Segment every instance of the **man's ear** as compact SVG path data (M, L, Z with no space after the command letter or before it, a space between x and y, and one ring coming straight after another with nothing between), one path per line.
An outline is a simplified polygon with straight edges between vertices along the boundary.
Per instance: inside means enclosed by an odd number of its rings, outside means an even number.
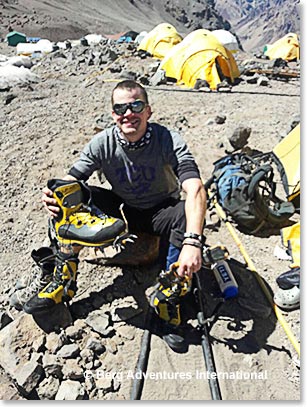
M147 106L147 111L148 119L152 116L152 112L153 113L150 105Z

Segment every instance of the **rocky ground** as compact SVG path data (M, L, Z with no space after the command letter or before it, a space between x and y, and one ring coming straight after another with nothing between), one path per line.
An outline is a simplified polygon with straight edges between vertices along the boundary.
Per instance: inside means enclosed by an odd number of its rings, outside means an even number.
M229 92L208 92L183 89L170 83L153 86L149 82L158 64L152 58L140 59L126 44L114 46L112 53L105 44L93 48L79 47L72 50L61 50L35 61L31 71L35 76L32 81L11 86L2 83L0 91L1 155L0 167L3 178L0 188L1 228L1 322L0 341L3 351L0 356L1 373L0 392L2 399L52 399L129 400L146 320L147 300L144 292L154 283L158 271L156 265L116 266L93 264L84 261L87 253L83 254L79 269L78 292L71 305L71 318L66 313L66 325L51 333L45 323L10 307L9 300L19 276L32 268L31 250L47 242L47 216L40 203L41 191L48 179L63 176L77 157L85 143L98 131L112 122L110 111L110 94L115 82L131 76L146 84L153 113L152 120L180 130L197 160L204 180L209 178L215 160L224 155L229 146L229 138L238 127L251 128L248 148L268 152L289 132L300 111L300 79L281 80L266 78L249 81L245 78ZM215 224L216 215L211 208L208 212L208 224L204 231L209 244L223 243L231 254L240 292L239 298L223 304L211 332L217 371L224 375L219 378L223 400L298 400L300 396L298 356L257 282L254 273L245 269L242 255L224 224ZM190 328L188 353L176 354L166 346L152 324L151 349L147 371L149 375L143 387L142 400L211 400L207 381L201 374L205 369L198 330ZM289 261L282 261L273 255L275 246L281 244L278 233L265 238L245 235L237 232L257 271L272 292L277 289L276 276L289 269ZM300 310L281 314L298 340L300 332ZM206 275L208 309L212 311L215 300L210 294L215 285ZM195 328L195 305L191 297L186 312ZM13 56L14 50L1 43L0 55ZM237 55L241 67L245 60L256 61L251 54ZM89 182L99 183L96 174ZM235 378L226 377L229 372L237 374ZM294 63L291 68L300 69Z

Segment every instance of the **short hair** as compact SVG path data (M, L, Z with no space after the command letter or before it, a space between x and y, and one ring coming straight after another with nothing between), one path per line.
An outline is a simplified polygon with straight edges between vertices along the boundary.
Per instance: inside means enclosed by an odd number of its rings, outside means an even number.
M114 100L113 95L114 97L114 91L117 89L126 89L128 90L139 89L143 97L146 104L150 103L149 102L147 93L145 89L142 85L137 82L133 80L123 80L116 85L112 92L111 101L112 105L114 104Z

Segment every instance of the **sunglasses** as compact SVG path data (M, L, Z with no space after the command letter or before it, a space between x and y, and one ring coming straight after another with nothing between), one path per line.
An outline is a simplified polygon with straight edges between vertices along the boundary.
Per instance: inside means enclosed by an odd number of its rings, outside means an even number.
M141 100L135 100L134 102L121 104L114 104L113 107L113 111L118 115L124 115L127 111L129 109L134 113L141 113L145 109L146 103Z

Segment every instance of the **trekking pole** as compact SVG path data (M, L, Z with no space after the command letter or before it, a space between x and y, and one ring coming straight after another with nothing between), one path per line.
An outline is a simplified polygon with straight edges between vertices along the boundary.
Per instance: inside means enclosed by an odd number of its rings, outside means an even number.
M217 375L212 346L209 337L209 321L205 317L204 306L201 289L201 285L198 273L194 273L193 276L195 276L196 281L198 301L200 309L197 315L198 321L202 331L201 342L207 371L208 379L212 400L222 400L220 388Z
M148 361L150 350L151 332L146 328L143 334L141 344L141 348L138 359L135 373L133 381L131 394L130 396L130 400L141 400L141 396L143 388L144 382L144 373L146 373ZM153 309L149 306L148 308L146 320L147 321L146 325L150 327L150 321L151 323Z
M251 271L255 273L256 278L265 295L273 309L279 322L284 330L288 338L292 344L294 348L300 357L300 346L296 338L283 316L281 312L274 302L272 297L268 289L264 283L263 280L258 273L253 263L245 249L236 232L234 228L227 219L226 214L214 197L213 203L220 217L226 225L230 233L242 254L245 260L247 265ZM208 197L212 199L213 195L208 188Z

